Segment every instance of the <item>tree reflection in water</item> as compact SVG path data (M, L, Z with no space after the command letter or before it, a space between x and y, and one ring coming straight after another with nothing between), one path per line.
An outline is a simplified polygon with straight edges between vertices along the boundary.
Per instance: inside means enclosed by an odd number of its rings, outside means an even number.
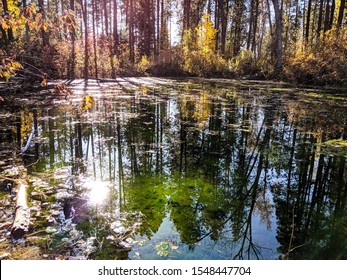
M138 234L138 239L146 239L148 246L134 248L141 251L143 258L157 258L153 243L174 239L180 250L171 252L170 258L187 258L272 259L277 258L310 259L347 259L346 233L347 227L346 202L347 194L346 149L327 144L327 140L346 138L346 98L336 100L327 98L314 99L304 92L287 89L270 90L236 87L221 84L213 87L203 84L180 82L176 88L153 89L140 87L133 91L124 91L124 84L99 84L97 90L105 93L96 97L94 106L84 111L64 107L36 108L32 117L38 132L32 162L40 160L29 167L30 172L39 172L64 166L71 167L71 177L79 176L112 185L112 194L103 207L121 212L140 211L146 217ZM166 225L165 236L158 235Z

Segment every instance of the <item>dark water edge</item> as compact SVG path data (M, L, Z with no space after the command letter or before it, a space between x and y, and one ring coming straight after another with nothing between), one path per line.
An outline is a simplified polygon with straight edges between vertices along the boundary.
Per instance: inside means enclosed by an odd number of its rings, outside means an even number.
M0 173L8 173L13 167L18 150L12 147L24 146L34 128L35 137L23 158L28 174L32 220L30 236L17 243L17 248L37 248L35 258L146 259L347 259L347 221L346 210L347 188L347 93L341 90L337 91L317 88L292 88L285 84L211 79L193 79L125 78L115 81L73 81L70 86L76 94L69 96L57 96L52 99L39 94L13 98L0 105ZM7 205L8 194L3 181L1 185L2 225L11 219L11 205ZM1 237L2 250L7 251L8 227L3 227Z

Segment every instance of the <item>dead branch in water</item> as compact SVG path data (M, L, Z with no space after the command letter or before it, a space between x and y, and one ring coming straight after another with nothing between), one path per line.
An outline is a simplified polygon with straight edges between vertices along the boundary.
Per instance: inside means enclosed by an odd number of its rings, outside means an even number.
M19 179L16 181L17 185L17 193L16 198L17 196L16 205L15 216L12 227L11 231L11 235L16 239L21 238L27 233L29 229L30 219L30 208L28 207L27 200L27 183L24 179Z

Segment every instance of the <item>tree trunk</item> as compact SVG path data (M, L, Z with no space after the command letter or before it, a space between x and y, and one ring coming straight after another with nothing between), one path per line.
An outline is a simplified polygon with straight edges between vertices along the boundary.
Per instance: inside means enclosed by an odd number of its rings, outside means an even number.
M75 64L76 59L75 48L75 29L76 28L72 27L71 34L72 45L71 56L71 68L70 79L75 79ZM75 10L74 0L70 0L70 8L72 11L76 11Z
M308 42L309 37L310 23L310 19L312 4L312 0L309 0L308 4L306 20L306 25L305 40L306 45Z
M221 52L224 56L225 53L226 39L226 34L228 21L229 9L229 0L227 0L223 3L225 3L225 7L222 9L221 18Z
M321 27L322 25L323 12L324 0L320 0L319 14L318 16L317 31L317 38L320 38Z
M153 0L151 0L152 14L152 21L151 26L152 32L151 36L153 41L153 53L156 58L158 51L157 53L157 48L156 31L156 16L155 1Z
M13 224L11 230L11 234L14 238L18 239L21 238L27 233L29 229L30 219L30 208L28 207L27 200L27 184L25 180L21 179L17 180L16 179L17 187L17 198L15 216Z
M183 33L186 30L190 29L191 25L190 23L191 11L191 0L183 0Z
M96 9L96 5L95 0L92 0L92 20L93 38L93 45L94 59L95 77L97 80L98 78L98 71L97 54L96 37L95 19L96 15L95 16Z
M130 0L129 15L129 49L130 51L129 58L132 63L134 63L134 27L134 22L133 11L134 13L133 4L133 0Z
M119 35L118 37L118 21L117 16L118 18L118 14L117 10L118 10L117 4L117 0L113 0L114 5L113 6L113 54L118 56Z
M256 0L251 0L250 14L249 17L249 26L247 40L247 50L249 50L251 45L251 39L253 31L254 12L254 1Z
M252 40L251 49L254 54L256 53L256 39L258 26L259 10L259 0L255 0L255 12L253 24L253 33Z
M160 0L157 0L156 5L156 17L157 24L156 22L157 39L156 37L157 45L157 51L156 56L157 54L157 57L160 52L161 46L160 37L161 39L160 33L161 35L161 31L162 25L160 28L160 19L162 20L164 19L160 18Z
M87 1L85 0L82 2L81 0L81 3L83 3L82 7L84 26L84 37L85 43L84 41L85 46L84 53L84 78L87 79L88 79L88 55L89 57L88 48L88 20L87 5Z
M218 50L220 29L220 17L221 9L220 4L221 6L221 0L217 0L216 2L215 0L215 20L214 27L217 31L215 39L215 49Z
M325 14L324 27L324 31L325 33L328 29L329 31L329 25L330 19L329 21L330 11L330 4L329 4L330 2L331 1L327 0L325 12L326 12Z
M232 37L234 37L233 44L233 56L237 56L240 51L241 47L242 33L243 29L242 18L245 8L244 3L242 0L236 0L233 13L234 30L232 29L233 35L232 33Z
M345 6L346 0L341 0L340 5L339 11L337 25L339 29L342 25L344 13Z
M42 42L44 47L47 46L49 46L49 38L48 34L45 30L43 26L42 25L41 30ZM38 0L38 3L39 13L41 13L42 18L42 22L44 25L46 17L44 6L44 1L42 0Z
M276 28L276 33L275 56L276 60L275 65L275 69L278 73L276 74L278 74L282 71L283 63L283 55L282 36L282 12L280 9L279 4L279 0L272 0L273 2L275 14Z
M330 13L329 26L329 30L332 29L334 19L335 9L335 0L332 0L332 4Z

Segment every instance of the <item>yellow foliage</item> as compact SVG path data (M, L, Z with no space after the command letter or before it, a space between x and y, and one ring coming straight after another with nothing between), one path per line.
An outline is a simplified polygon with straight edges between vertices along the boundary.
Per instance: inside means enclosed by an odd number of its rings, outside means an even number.
M216 52L216 37L217 31L214 27L209 15L208 14L204 14L201 22L195 30L185 30L182 42L183 64L182 66L183 70L191 74L201 76L208 76L209 74L224 73L227 71L227 64L225 60Z
M204 129L209 118L211 109L210 102L210 100L208 98L208 92L204 91L202 92L201 92L199 101L194 105L196 106L195 108L193 116L194 119L198 125L199 129Z
M21 134L21 142L22 146L26 141L26 138L28 138L31 132L33 123L33 113L31 112L23 111L25 112L21 112L21 124L20 128Z
M92 107L95 103L95 98L91 96L87 95L83 97L82 108L84 111L88 111L87 110L92 108Z
M196 29L197 37L197 44L202 54L208 55L208 53L213 52L215 51L216 43L216 35L218 31L214 28L209 14L204 14L201 22Z
M6 56L4 52L1 52L0 55L1 60L0 67L0 78L4 78L7 82L13 75L14 77L17 70L22 68L22 65L18 62L13 59Z
M284 73L289 80L302 83L337 84L342 84L347 85L347 29L345 28L338 29L333 28L324 34L324 39L322 39L320 43L312 47L306 47L303 51L299 48L297 52L287 59Z
M144 73L150 68L151 64L151 63L146 55L143 55L141 58L140 62L138 63L137 67L139 71L139 72Z

